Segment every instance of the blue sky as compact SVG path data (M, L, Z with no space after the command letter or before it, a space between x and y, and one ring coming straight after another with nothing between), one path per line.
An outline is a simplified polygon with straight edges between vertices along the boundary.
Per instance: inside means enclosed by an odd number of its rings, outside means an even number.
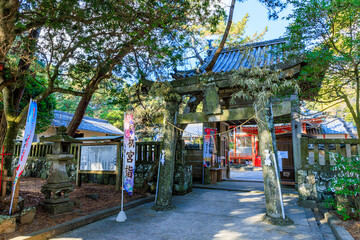
M256 32L262 32L267 25L268 30L265 34L263 39L266 40L276 39L283 36L289 23L290 22L282 18L285 17L291 13L292 9L288 7L281 12L277 20L268 20L268 9L257 0L246 0L241 3L237 1L236 2L234 11L233 22L234 23L242 19L247 12L249 14L249 18L245 32L245 35L252 35ZM183 67L178 67L178 70L187 70L192 69L197 66L198 63L193 59L189 59ZM230 6L231 0L221 0L223 5L228 13ZM194 56L192 52L189 52L190 56ZM219 38L219 36L214 36L214 38Z
M233 21L236 22L240 20L244 17L246 13L249 13L249 19L246 30L246 35L251 35L257 32L262 32L267 25L268 27L268 32L264 36L264 40L268 40L277 38L281 37L285 33L286 27L289 23L287 20L282 19L282 17L286 16L291 12L291 8L287 6L280 15L279 19L275 20L268 20L268 11L265 6L260 3L256 0L248 0L242 3L236 2ZM228 0L221 1L229 6L231 1Z

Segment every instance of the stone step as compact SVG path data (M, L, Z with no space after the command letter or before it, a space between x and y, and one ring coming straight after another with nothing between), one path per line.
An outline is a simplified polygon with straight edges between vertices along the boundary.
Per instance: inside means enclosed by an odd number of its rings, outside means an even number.
M329 240L336 240L336 238L333 233L328 223L324 218L323 214L320 212L318 208L311 209L313 210L314 216L319 227L319 229L324 239Z

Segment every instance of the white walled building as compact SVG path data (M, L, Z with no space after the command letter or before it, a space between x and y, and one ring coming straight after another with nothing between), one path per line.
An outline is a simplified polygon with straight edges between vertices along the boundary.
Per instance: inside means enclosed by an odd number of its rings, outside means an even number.
M117 128L112 125L106 120L95 118L85 116L82 121L78 129L77 129L75 137L89 137L112 136L122 136L124 132ZM63 126L67 127L71 121L74 114L61 111L57 110L54 110L54 118L51 124L47 130L41 133L34 136L34 141L38 142L40 137L47 137L56 134L56 128Z

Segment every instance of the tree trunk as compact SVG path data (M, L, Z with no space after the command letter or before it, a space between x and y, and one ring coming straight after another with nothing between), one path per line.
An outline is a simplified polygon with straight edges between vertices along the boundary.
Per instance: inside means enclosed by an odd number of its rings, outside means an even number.
M0 20L1 18L0 25L0 63L5 63L7 54L11 48L13 44L14 40L16 36L15 31L15 24L16 16L18 12L20 4L18 0L2 0L0 3ZM0 69L0 92L4 86L6 80L4 72Z
M3 144L3 142L5 138L7 125L6 120L5 114L4 111L0 111L0 148Z
M40 31L40 29L33 29L29 31L29 36L28 40L24 45L20 59L18 65L19 76L17 81L16 87L12 86L13 85L6 86L2 89L3 97L4 109L2 112L0 122L0 135L5 137L0 137L0 143L4 145L4 149L6 153L11 153L13 154L15 143L16 138L24 119L19 119L20 111L20 105L25 89L26 79L28 75L28 71L33 57ZM4 159L6 169L11 172L12 157L8 156ZM27 101L30 99L25 99L22 101ZM8 78L14 78L12 75Z
M25 88L24 84L13 90L12 91L11 86L5 87L2 92L3 94L4 109L4 113L6 121L6 133L1 133L5 135L3 143L5 152L13 154L15 143L16 138L20 127L22 122L17 119L19 111L20 102ZM8 157L4 158L4 165L8 172L12 172L11 169L12 157Z
M236 0L232 0L229 13L229 17L225 31L221 41L218 48L215 53L212 60L206 68L206 72L211 72L219 56L223 49L232 24L233 14Z
M85 96L82 97L77 108L73 118L67 128L67 132L69 136L74 136L76 131L80 125L83 118L85 114L87 107L89 104L94 93L97 89L101 81L107 77L110 77L110 74L114 67L115 66L120 63L125 56L134 49L133 47L145 34L145 32L140 32L139 35L130 40L121 50L118 55L111 59L107 62L98 67L98 70L95 76L92 78L85 91Z
M175 208L172 204L172 193L174 176L174 172L176 153L176 142L177 144L179 134L177 130L170 125L165 123L164 136L162 145L162 148L165 152L165 163L160 165L160 174L158 187L157 192L157 197L155 205L151 208L157 211L169 210ZM179 109L179 103L178 99L174 98L166 101L166 109L165 120L175 125L176 115Z
M282 195L280 184L277 152L273 118L272 111L272 106L269 99L266 102L256 101L256 113L257 117L260 154L261 156L264 185L266 208L266 212L265 219L275 224L291 224L292 222L290 219L286 218L283 206Z
M90 102L93 95L97 89L99 84L103 80L105 75L110 71L111 71L111 68L105 67L101 68L100 68L96 75L92 78L85 91L85 96L82 97L78 105L74 115L68 127L67 126L67 131L68 135L73 137L75 135L76 131L80 125L85 114L87 108Z
M6 153L10 153L12 154L11 156L7 155L4 158L4 169L8 170L9 173L12 173L12 161L13 157L12 155L14 155L15 142L19 128L19 124L13 121L8 121L7 124L7 129L5 137L3 142L4 148L4 152Z
M0 3L0 19L1 17L0 26L0 44L1 48L0 55L0 61L3 62L6 58L7 54L11 47L15 38L15 24L16 16L18 12L20 4L19 1L15 0L2 0Z
M74 136L76 132L76 131L80 125L82 120L85 115L86 110L90 102L94 92L88 94L87 95L82 97L78 105L74 115L68 127L67 128L67 132L69 136Z

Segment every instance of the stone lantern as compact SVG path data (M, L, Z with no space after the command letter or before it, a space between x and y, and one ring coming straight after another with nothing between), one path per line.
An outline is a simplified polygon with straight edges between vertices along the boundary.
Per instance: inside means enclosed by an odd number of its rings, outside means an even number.
M65 127L58 127L57 134L49 137L42 137L40 141L53 142L52 154L47 154L46 160L52 162L52 166L46 183L42 187L41 192L45 195L45 199L43 207L51 213L54 214L61 214L61 213L73 211L74 205L68 198L70 192L73 191L73 186L70 181L70 179L66 171L66 163L74 158L74 154L70 154L71 143L75 143L82 142L69 136L65 133L66 129Z

